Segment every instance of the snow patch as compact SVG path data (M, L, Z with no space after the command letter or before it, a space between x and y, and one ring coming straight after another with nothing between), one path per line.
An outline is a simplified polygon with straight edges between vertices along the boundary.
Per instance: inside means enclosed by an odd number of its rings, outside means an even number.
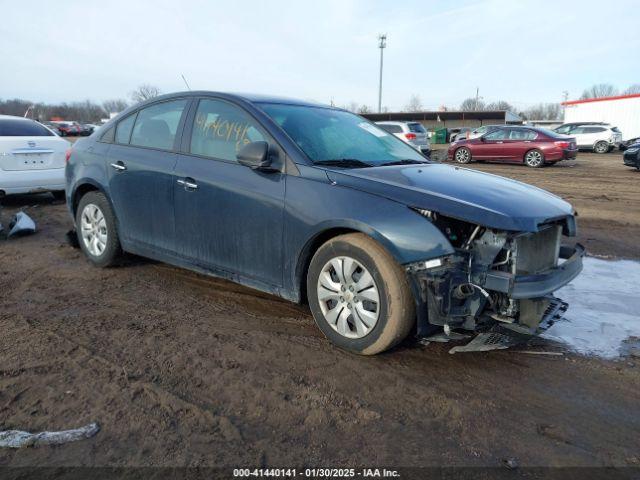
M640 262L627 260L609 261L589 257L584 259L582 274L554 294L568 303L569 307L564 320L559 321L543 334L543 337L568 344L571 349L583 354L595 355L607 358L614 358L620 356L620 349L623 341L632 336L640 337Z

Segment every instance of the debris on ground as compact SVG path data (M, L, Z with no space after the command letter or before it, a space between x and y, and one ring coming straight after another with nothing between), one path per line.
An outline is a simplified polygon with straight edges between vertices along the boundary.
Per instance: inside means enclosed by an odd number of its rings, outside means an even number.
M99 432L100 428L95 422L80 428L62 431L46 431L38 433L31 433L24 431L14 430L0 431L0 448L12 448L35 447L45 445L57 445L89 438L95 435Z
M518 463L516 459L514 458L506 458L502 460L503 466L504 466L509 469L514 469L518 468Z
M15 236L21 236L30 234L35 233L36 229L36 224L27 214L22 211L20 211L13 216L9 224L9 232L7 236L9 238Z

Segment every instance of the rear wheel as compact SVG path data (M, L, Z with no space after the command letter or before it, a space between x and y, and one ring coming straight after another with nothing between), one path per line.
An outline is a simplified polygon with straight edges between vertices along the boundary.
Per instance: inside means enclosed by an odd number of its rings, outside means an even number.
M122 252L118 236L115 216L105 195L100 192L93 191L84 195L80 200L76 214L76 224L78 240L81 248L91 262L97 266L104 267L115 265L121 256Z
M472 158L471 151L466 147L461 147L455 151L454 158L457 162L463 164L469 164Z
M329 340L339 347L357 353L367 355L377 354L395 346L408 335L415 321L415 310L414 301L405 271L382 246L364 234L354 233L337 237L324 244L315 254L310 265L307 278L307 293L311 310L317 325Z
M600 154L608 153L609 149L609 145L608 142L604 141L600 141L595 144L594 148L594 152Z
M534 168L538 168L544 166L544 156L542 152L538 150L530 150L525 154L524 159L524 163L528 166Z

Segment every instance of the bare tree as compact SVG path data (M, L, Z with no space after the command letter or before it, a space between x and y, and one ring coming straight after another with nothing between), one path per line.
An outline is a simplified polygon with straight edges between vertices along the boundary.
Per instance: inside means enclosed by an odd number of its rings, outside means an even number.
M556 103L540 103L527 108L519 114L527 120L558 120L562 118L560 104Z
M623 93L626 94L636 94L640 93L640 84L633 84L626 89L625 89Z
M103 102L102 106L106 113L118 113L126 109L128 105L127 101L123 99L110 99L112 100L107 100Z
M139 103L150 99L158 96L161 92L159 88L155 86L148 84L142 84L132 91L130 95L134 103Z
M372 113L373 111L373 109L369 106L365 104L362 104L358 109L357 113L362 114Z
M404 111L409 112L419 112L424 110L424 108L422 104L420 96L416 94L412 94L407 104L404 109Z
M581 96L581 99L598 98L617 95L619 90L614 86L605 82L600 84L596 84L587 89L584 90Z
M350 103L341 107L342 108L345 110L347 110L354 113L358 113L360 106L357 102L351 101Z
M509 103L503 100L498 100L500 101L493 102L486 105L485 108L487 110L498 110L503 111L501 110L514 112L515 110L513 106Z
M467 98L461 103L460 108L461 111L478 111L485 110L485 103L481 100L476 100L476 98Z

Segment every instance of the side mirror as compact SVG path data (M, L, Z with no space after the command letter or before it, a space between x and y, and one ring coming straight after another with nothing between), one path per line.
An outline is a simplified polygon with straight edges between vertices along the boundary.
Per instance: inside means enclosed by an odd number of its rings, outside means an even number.
M255 141L257 142L252 142L246 145L237 153L236 158L240 164L255 170L271 170L271 159L269 155L269 144L264 141Z

